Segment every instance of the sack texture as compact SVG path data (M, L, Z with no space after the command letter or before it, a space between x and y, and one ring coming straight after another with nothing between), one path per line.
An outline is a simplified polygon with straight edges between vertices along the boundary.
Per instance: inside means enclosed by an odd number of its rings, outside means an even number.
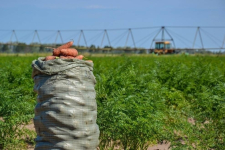
M43 61L43 56L32 62L33 71L32 76L35 84L34 86L34 90L37 94L37 104L35 108L34 126L37 134L35 150L94 150L98 147L99 129L96 123L97 115L97 106L95 97L96 95L94 87L96 82L93 72L93 63L82 60L74 59L56 59L47 61Z

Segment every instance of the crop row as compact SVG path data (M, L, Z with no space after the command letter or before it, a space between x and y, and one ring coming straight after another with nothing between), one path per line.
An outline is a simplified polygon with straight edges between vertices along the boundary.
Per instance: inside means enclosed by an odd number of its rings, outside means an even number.
M225 58L221 57L200 56L138 57L119 56L117 57L96 57L88 58L94 60L94 72L97 82L95 89L97 94L98 116L97 123L100 129L100 141L99 148L103 150L118 147L131 150L146 149L149 145L153 145L161 142L165 140L171 142L172 149L225 149L225 125L225 70L224 66L225 62ZM33 143L34 133L21 127L30 122L34 115L34 109L36 96L33 91L33 82L31 78L32 69L30 62L38 57L7 57L0 57L0 125L0 148L13 149L14 146L25 148L27 143ZM187 120L193 119L191 123Z

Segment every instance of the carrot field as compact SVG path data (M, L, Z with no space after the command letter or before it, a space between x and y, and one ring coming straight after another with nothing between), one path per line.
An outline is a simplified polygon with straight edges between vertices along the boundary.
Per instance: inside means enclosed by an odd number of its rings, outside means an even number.
M119 55L115 57L110 57L86 56L90 59L94 61L94 72L97 82L95 87L98 110L98 117L97 121L100 131L100 137L99 150L106 150L120 148L126 150L130 150L147 149L147 147L165 141L171 142L170 146L173 150L194 149L203 150L207 149L220 150L225 149L225 62L225 57L219 56L190 56L184 55L168 56L133 56ZM37 59L39 55L31 56L0 56L0 149L27 149L27 145L34 145L35 132L24 128L25 125L31 123L34 113L34 109L36 102L36 95L33 91L33 81L31 77L32 69L31 64L32 60Z

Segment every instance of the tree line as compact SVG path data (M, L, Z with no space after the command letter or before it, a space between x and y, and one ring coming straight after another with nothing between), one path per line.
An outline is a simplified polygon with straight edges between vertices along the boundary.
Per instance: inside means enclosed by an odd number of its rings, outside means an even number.
M53 48L55 48L59 46L61 46L61 44L45 44L33 43L29 44L23 43L0 43L0 53L45 53L52 52ZM109 52L114 53L121 53L125 52L125 53L129 52L138 53L146 53L147 49L143 48L122 47L114 47L106 45L104 47L100 47L93 44L92 45L88 47L81 45L74 45L70 48L74 48L80 51L80 52L101 53L105 53ZM224 54L225 52L223 51L213 51L202 49L204 50L199 50L195 51L186 49L179 49L181 50L176 50L177 52L175 53L182 53L184 52L192 54L193 53L205 53L212 54L210 53ZM154 50L152 49L150 50L149 48L149 52L152 53L153 53Z
M51 52L53 48L55 48L61 45L62 44L45 44L33 43L29 44L23 43L9 43L11 44L5 43L0 43L0 52L3 53L30 53L47 52ZM141 48L123 47L114 47L106 45L104 47L100 47L93 44L88 47L81 45L73 45L72 48L75 48L82 51L83 50L88 50L89 52L102 51L120 50L141 50L145 51L145 48Z

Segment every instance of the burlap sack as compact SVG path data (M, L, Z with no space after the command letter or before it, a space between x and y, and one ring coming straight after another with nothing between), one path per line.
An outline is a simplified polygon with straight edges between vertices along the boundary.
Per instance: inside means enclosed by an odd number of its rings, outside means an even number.
M32 76L35 83L34 90L37 94L37 104L35 108L35 113L34 122L36 133L37 133L35 150L94 150L98 147L99 129L97 123L96 125L97 111L97 107L95 97L96 95L94 87L96 82L93 72L93 63L81 60L73 59L58 59L46 61L43 61L43 56L32 62L33 71Z

